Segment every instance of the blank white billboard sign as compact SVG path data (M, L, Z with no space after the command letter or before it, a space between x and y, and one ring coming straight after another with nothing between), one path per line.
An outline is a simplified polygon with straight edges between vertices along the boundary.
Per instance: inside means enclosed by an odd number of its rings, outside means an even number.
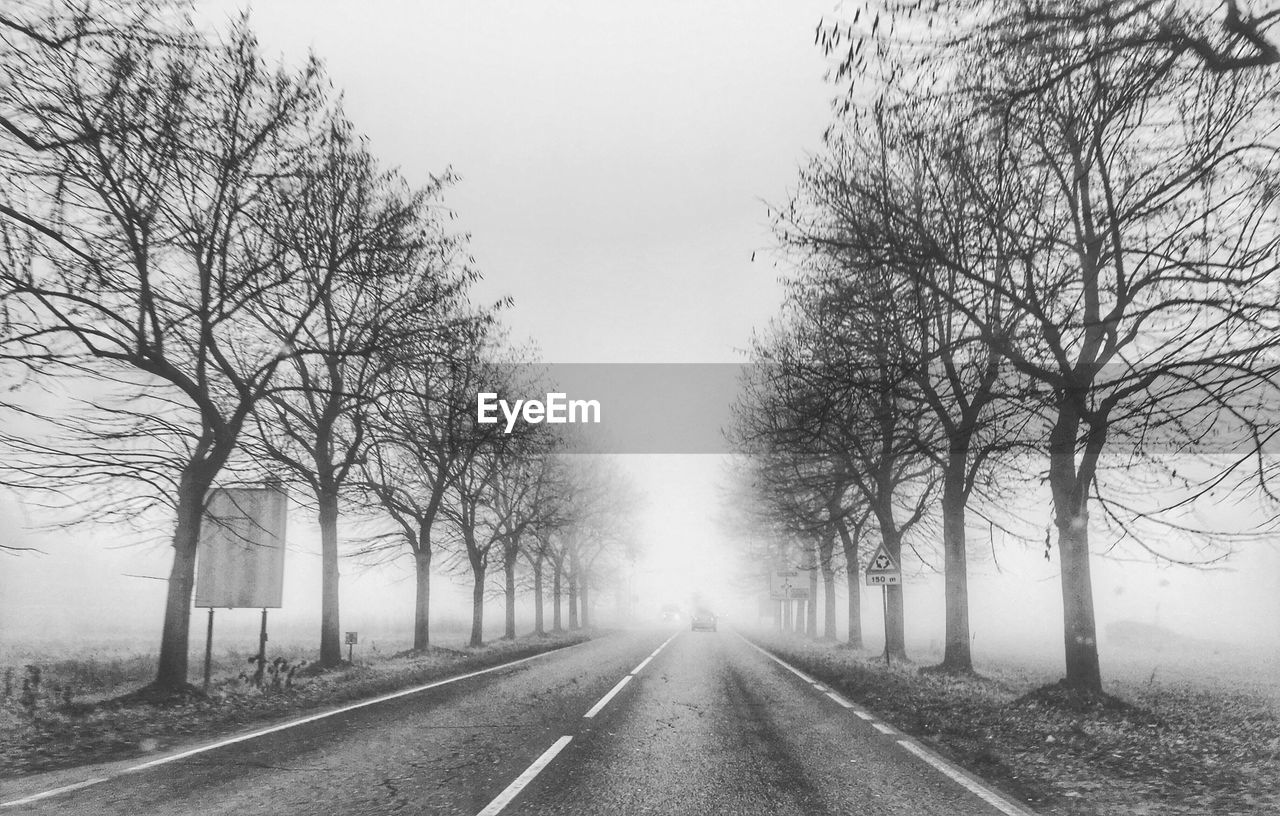
M240 608L278 608L282 606L284 551L287 506L285 491L273 488L219 488L212 490L201 527L197 566L196 607Z

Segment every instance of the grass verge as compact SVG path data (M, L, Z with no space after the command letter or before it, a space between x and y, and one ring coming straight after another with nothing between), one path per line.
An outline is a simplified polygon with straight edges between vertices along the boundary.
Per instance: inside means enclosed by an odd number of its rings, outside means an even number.
M166 705L144 705L128 692L92 703L60 697L57 686L49 685L33 694L16 693L0 701L0 779L100 762L149 755L198 738L212 738L234 732L250 724L264 724L527 657L583 642L591 636L584 632L548 636L530 636L511 641L496 641L480 648L450 649L434 648L424 653L408 652L373 662L347 666L310 676L295 676L291 687L257 688L230 676L213 684L209 694Z
M1222 688L1206 689L1187 684L1109 684L1108 691L1122 699L1119 704L1084 707L1050 687L1029 683L1026 673L1013 668L983 667L983 676L958 677L920 672L917 664L886 666L880 657L833 644L816 643L789 635L754 633L751 640L880 715L887 722L909 734L1047 816L1112 816L1119 813L1176 816L1280 814L1280 718L1272 701Z

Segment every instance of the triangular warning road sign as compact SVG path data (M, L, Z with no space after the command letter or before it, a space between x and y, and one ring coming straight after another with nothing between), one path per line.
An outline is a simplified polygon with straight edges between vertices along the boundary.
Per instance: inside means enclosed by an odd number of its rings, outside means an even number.
M900 572L899 564L894 560L882 543L873 554L866 571L867 574L883 574L896 573Z

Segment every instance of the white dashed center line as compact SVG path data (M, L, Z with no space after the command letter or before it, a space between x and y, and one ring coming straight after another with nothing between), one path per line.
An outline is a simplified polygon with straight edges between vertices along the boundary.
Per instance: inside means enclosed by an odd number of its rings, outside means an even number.
M514 781L476 816L495 816L505 808L572 740L572 735L566 735L561 737L549 748ZM586 712L584 719L594 718L644 667L678 636L678 632L665 641L621 680Z
M541 755L518 777L480 812L477 816L495 816L513 800L571 741L572 737L566 735L561 737Z

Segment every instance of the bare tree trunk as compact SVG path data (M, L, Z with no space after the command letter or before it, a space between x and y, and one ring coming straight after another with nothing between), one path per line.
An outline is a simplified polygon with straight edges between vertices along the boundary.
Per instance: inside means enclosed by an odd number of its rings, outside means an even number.
M905 620L902 585L889 585L887 589L887 596L888 614L886 620L886 654L890 657L904 662L908 659L905 648Z
M506 559L504 565L505 618L504 631L504 639L513 640L516 636L515 606L516 602L516 554L511 552Z
M174 555L167 587L165 611L157 673L153 686L170 692L187 686L190 612L194 585L196 557L205 496L212 480L192 475L193 467L189 467L179 482L176 526L172 544Z
M473 593L472 627L469 644L473 647L483 646L483 612L486 569L483 565L473 565L474 574Z
M1092 596L1087 521L1083 515L1079 515L1058 526L1058 546L1061 559L1061 578L1064 606L1064 641L1067 684L1074 688L1101 693L1100 665L1096 640L1096 626Z
M570 631L580 629L578 610L578 576L576 571L571 571L569 575L568 598L569 626Z
M1083 396L1067 393L1059 404L1056 421L1050 433L1050 463L1048 481L1053 497L1053 520L1057 527L1057 550L1061 559L1062 593L1062 640L1065 646L1066 684L1081 691L1102 693L1102 670L1098 660L1097 625L1093 617L1093 584L1089 568L1089 539L1088 488L1092 482L1098 454L1106 440L1106 430L1094 431L1077 467L1075 457L1075 443L1082 415Z
M543 578L543 556L539 555L533 562L534 591L535 601L535 634L541 636L545 634L544 627L544 601Z
M339 601L339 563L337 521L338 515L338 498L337 493L321 489L317 494L322 553L321 630L319 663L325 667L333 667L342 664L342 646L340 636Z
M827 560L821 565L824 601L824 628L823 639L832 641L837 640L836 612L835 571L831 561Z
M1061 561L1061 581L1064 610L1064 633L1066 684L1072 688L1101 694L1102 688L1096 638L1096 625L1092 593L1088 533L1087 492L1105 435L1101 431L1091 439L1077 470L1074 447L1080 417L1074 406L1068 403L1060 406L1058 419L1050 435L1050 465L1049 480L1055 508L1055 522L1058 529L1058 549Z
M429 541L423 543L420 538L420 546L415 554L416 588L414 626L414 650L425 651L430 647L429 630L430 608L430 570L432 555Z
M951 673L972 673L972 667L967 584L967 551L965 521L966 512L964 482L968 458L967 451L952 450L944 477L942 503L944 560L945 608L946 612L944 657L940 668Z
M887 606L885 617L885 656L903 661L908 660L905 648L905 621L902 585L889 585L886 590ZM890 556L901 566L901 540L900 533L894 521L891 499L881 499L876 510L883 543Z
M818 576L818 567L815 561L814 546L810 545L806 550L806 569L808 577L809 591L809 596L805 603L805 631L807 636L812 639L817 638L817 598L819 581Z
M553 559L553 632L559 633L563 631L562 620L562 593L563 559Z
M861 574L859 555L859 545L860 525L856 527L852 535L846 522L842 519L835 524L840 536L845 559L848 594L848 624L847 643L851 648L862 649L863 645L862 627L860 610Z

